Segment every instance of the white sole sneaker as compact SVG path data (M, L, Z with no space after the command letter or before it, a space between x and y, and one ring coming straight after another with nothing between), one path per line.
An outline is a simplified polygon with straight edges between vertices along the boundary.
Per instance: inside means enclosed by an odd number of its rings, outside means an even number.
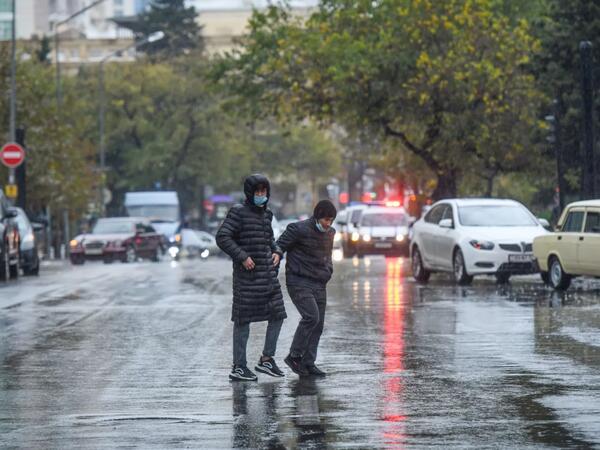
M273 377L284 377L284 374L278 374L274 372L270 368L265 365L256 365L255 368L256 371L269 375Z

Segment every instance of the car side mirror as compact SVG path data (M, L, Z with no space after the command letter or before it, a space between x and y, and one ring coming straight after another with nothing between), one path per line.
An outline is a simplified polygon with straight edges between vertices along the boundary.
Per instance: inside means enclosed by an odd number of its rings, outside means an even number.
M439 222L439 227L444 228L450 229L454 227L452 219L444 219Z
M551 228L550 224L548 220L543 218L538 218L539 223L545 228L547 229L551 229Z

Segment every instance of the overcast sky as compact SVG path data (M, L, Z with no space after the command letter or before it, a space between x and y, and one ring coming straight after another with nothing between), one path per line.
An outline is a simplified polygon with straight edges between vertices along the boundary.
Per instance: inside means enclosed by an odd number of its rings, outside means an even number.
M263 7L270 3L274 3L266 0L188 0L190 4L192 4L199 10L207 10L238 9L249 9L252 7ZM318 0L292 0L290 2L293 7L308 7L318 5Z

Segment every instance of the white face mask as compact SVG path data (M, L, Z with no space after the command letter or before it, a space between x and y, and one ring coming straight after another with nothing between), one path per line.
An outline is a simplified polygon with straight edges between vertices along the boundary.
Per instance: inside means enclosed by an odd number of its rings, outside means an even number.
M318 220L317 219L316 225L317 229L321 232L323 232L323 233L327 231L328 230L324 228Z

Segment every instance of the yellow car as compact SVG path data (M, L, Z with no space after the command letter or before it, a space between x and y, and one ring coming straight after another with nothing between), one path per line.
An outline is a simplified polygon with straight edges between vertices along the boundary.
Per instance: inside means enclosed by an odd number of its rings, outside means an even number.
M589 200L569 204L565 209L559 221L556 232L535 238L533 242L533 250L534 256L537 260L544 280L557 290L566 290L570 285L572 278L576 276L593 276L600 277L600 200Z

